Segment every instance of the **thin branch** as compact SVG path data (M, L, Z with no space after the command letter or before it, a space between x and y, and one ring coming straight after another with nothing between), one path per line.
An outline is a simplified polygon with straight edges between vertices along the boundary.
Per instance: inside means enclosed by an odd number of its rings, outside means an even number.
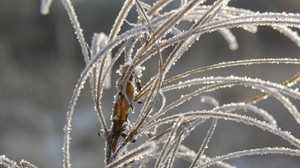
M117 17L113 26L109 35L108 41L110 42L114 39L115 39L120 30L122 25L123 25L124 21L128 14L134 3L134 0L126 0L124 3L124 4Z
M209 142L216 128L218 121L217 119L213 119L213 120L209 129L207 132L207 133L198 151L197 155L194 160L190 166L190 168L193 168L196 164L200 157L201 156L204 154L205 149L206 149Z
M64 6L68 14L74 29L79 43L81 47L82 53L84 57L85 62L86 64L88 63L90 59L88 47L88 44L87 44L82 31L83 31L78 20L76 13L72 4L70 0L62 0Z
M220 156L218 156L212 159L211 159L204 163L196 167L197 168L205 168L217 163L218 162L235 158L239 158L244 156L261 155L265 155L276 154L293 156L300 157L300 151L299 149L283 148L274 148L268 147L266 148L262 148L246 150L235 152L226 155Z
M108 165L106 168L113 168L122 167L122 166L131 162L135 160L137 160L141 158L146 155L147 155L155 151L156 147L156 144L153 142L149 142L143 145L142 145L136 149L133 150L128 152L128 153L122 156Z
M299 72L295 74L291 77L282 83L282 85L290 87L300 81L300 72ZM247 103L255 103L261 100L266 98L268 95L267 93L263 93L261 94L260 94L251 98L248 99L243 102Z

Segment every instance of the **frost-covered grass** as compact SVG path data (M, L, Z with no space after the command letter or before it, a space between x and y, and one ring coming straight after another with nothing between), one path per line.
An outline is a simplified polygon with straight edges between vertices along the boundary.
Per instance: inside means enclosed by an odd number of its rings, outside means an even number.
M82 54L86 65L75 87L67 114L64 136L63 159L65 168L72 167L70 161L71 154L70 150L72 123L72 119L76 103L85 84L91 87L95 110L99 120L100 134L105 140L105 166L109 168L138 166L143 167L173 167L176 160L183 160L189 163L190 167L208 167L212 165L229 168L235 166L227 163L227 160L252 155L263 155L278 154L300 157L300 139L296 137L288 130L282 130L274 115L256 104L256 103L272 97L286 109L286 115L290 115L294 118L294 122L300 124L300 114L295 104L290 99L300 101L300 91L293 87L300 79L300 73L295 74L282 83L276 83L246 76L237 76L233 74L229 76L202 76L205 72L239 66L248 66L272 64L300 65L300 59L294 58L271 58L251 59L219 63L197 68L169 77L168 73L176 68L176 62L191 56L184 53L204 34L218 31L228 43L231 50L238 49L238 43L230 28L240 28L255 34L258 26L268 26L281 33L300 46L300 38L295 30L300 28L300 14L294 13L260 13L228 6L229 0L216 0L212 1L198 0L185 0L177 1L177 8L168 11L165 7L174 0L158 0L151 5L139 0L125 0L122 8L108 36L103 33L95 33L90 44L85 39L75 11L70 0L61 0L69 16L82 50ZM220 156L206 156L206 150L211 147L210 140L214 137L214 133L220 120L239 123L255 127L275 135L290 143L290 147L266 147L236 151ZM222 104L216 99L208 94L236 86L241 86L251 88L262 93L245 101ZM204 122L211 122L204 139L199 140L199 149L191 149L182 143L190 134L198 134L193 130L197 127L201 127ZM103 92L110 91L113 86L119 90L115 93L113 106L110 119L105 118L102 109ZM182 111L179 107L196 97L201 99L202 103L210 104L212 108ZM9 167L36 167L23 160L19 165L4 156L0 156L0 164ZM120 31L123 24L128 24L126 17L131 10L136 10L138 23L129 23L131 28L123 32ZM141 85L140 79L145 71L155 68L155 74ZM111 69L120 66L118 81L111 81ZM41 12L46 15L51 4L51 0L43 0ZM186 88L190 93L179 94L176 99L168 97L169 92L179 93ZM135 120L127 121L134 110L138 115ZM146 63L151 60L157 63L148 68ZM180 26L189 22L189 28L184 30ZM133 143L140 139L145 140L139 146ZM122 59L123 65L116 65L118 59ZM236 113L239 111L247 111L247 113Z

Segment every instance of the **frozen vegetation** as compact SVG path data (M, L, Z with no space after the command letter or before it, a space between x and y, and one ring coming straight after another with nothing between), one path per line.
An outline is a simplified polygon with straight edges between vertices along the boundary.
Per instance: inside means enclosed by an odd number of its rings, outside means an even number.
M238 49L238 41L232 31L233 27L253 33L256 33L259 26L267 26L287 37L300 47L300 38L297 33L300 28L300 14L294 13L259 12L238 8L228 5L231 0L159 0L150 3L139 0L123 0L123 5L108 35L101 33L95 33L90 43L86 41L78 18L70 0L61 0L67 12L81 48L83 59L86 65L79 78L72 95L66 117L66 121L64 129L63 159L63 168L72 168L72 153L70 149L72 142L72 124L74 111L78 100L84 87L90 87L95 113L99 121L99 136L105 140L105 157L98 161L107 168L124 167L153 167L157 168L168 167L174 167L176 163L186 162L190 168L203 168L213 166L225 168L231 168L236 167L229 160L250 156L275 155L300 157L300 139L288 130L283 130L273 113L258 104L268 98L285 108L281 112L291 116L299 129L300 119L299 106L300 92L297 87L300 76L300 72L293 74L280 83L254 77L237 75L233 73L227 76L219 75L206 75L209 71L225 70L233 67L264 66L295 65L299 67L300 59L286 56L279 58L252 58L225 62L199 67L192 67L187 71L179 73L171 73L183 59L196 59L201 60L201 55L192 55L186 53L203 35L218 32L228 44L230 50ZM237 127L244 125L257 128L280 138L289 145L279 146L263 146L256 148L247 148L221 155L207 155L207 150L214 146L210 143L222 122L235 122ZM225 103L211 94L224 90L229 89L242 86L245 90L252 89L254 94L247 99L236 102ZM115 89L111 118L107 118L103 111L103 96L105 92L111 92ZM18 164L3 155L0 158L0 164L10 168L35 168L33 164L23 160ZM184 141L190 136L197 133L196 128L204 126L206 134L197 140L198 148L192 148ZM41 13L48 14L52 0L42 0ZM199 104L206 104L205 108L188 107L187 103L193 99L200 99ZM131 23L126 18L133 10L136 14L136 23ZM119 74L117 81L112 81L116 67ZM144 73L151 69L154 74L145 77ZM123 25L129 25L128 30L123 29ZM176 3L172 8L168 7L171 3ZM178 108L182 106L187 108ZM134 114L135 118L130 116Z

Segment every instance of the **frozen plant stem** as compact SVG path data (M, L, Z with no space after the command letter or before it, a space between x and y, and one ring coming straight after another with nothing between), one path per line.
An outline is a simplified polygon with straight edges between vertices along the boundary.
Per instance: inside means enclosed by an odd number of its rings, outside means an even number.
M281 130L276 117L256 103L272 96L282 107L294 117L296 123L300 124L300 114L295 103L300 100L300 93L296 85L300 78L300 71L281 84L265 80L236 75L234 71L230 76L223 76L222 72L218 75L207 77L204 72L213 71L219 69L225 70L231 67L242 68L246 66L269 65L274 67L278 64L300 66L300 58L266 58L241 60L219 63L191 69L183 73L172 75L171 70L177 70L178 65L174 64L181 59L193 59L194 57L187 58L186 52L204 34L219 32L229 44L230 49L238 49L237 39L230 28L241 28L252 33L256 32L258 26L268 26L284 35L300 47L300 39L296 29L300 29L300 13L262 13L228 6L229 0L181 0L179 5L173 5L179 1L171 0L157 0L152 5L140 0L125 0L113 25L108 36L102 33L96 33L90 48L85 39L71 0L62 0L76 34L86 66L82 72L73 92L67 114L66 124L64 130L63 164L64 168L71 168L70 157L70 150L72 123L72 118L76 104L85 83L89 80L95 107L98 117L102 134L105 139L105 153L104 164L106 168L139 166L150 167L149 161L154 161L154 167L172 167L176 161L181 159L189 161L191 167L207 167L217 164L227 167L235 167L225 162L229 159L252 155L277 154L299 157L300 139L288 132ZM207 157L205 151L211 138L217 133L216 126L219 120L241 123L264 130L290 143L294 149L290 148L277 147L271 148L265 147L247 150L231 151L227 155ZM226 104L219 104L217 99L205 95L236 86L250 87L260 92L258 96L242 102L233 102ZM105 118L102 111L103 94L107 90L112 91L105 83L110 77L110 72L118 67L119 77L115 82L117 90L114 99L111 118ZM208 119L212 119L211 126L207 129L207 133L199 148L191 151L182 143L189 135L196 132L195 127L201 127ZM192 106L188 111L182 111L180 106L200 96L214 107L196 111ZM35 166L26 161L21 161L20 165L8 159L4 156L0 156L0 162L3 166L22 168ZM41 9L41 14L47 14L52 0L42 0ZM136 23L129 23L128 16L136 8ZM144 69L151 71L151 76L142 77ZM138 117L133 121L128 121L134 111ZM124 22L129 24L129 28L125 30ZM238 115L236 111L246 112ZM194 56L199 60L202 55ZM136 144L131 144L136 140L140 142ZM110 120L110 127L105 123ZM184 30L181 25L188 26ZM174 97L167 96L171 92ZM182 94L186 89L189 93ZM172 9L164 8L170 5ZM144 79L142 87L140 80ZM149 66L149 62L156 62ZM249 111L254 112L248 116ZM164 78L170 74L168 79Z

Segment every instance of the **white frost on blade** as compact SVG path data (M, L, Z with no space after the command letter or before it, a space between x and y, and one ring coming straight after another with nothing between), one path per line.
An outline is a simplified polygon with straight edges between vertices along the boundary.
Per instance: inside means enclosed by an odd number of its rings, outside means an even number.
M160 109L157 111L162 111L163 109L166 105L166 100L167 100L163 92L160 90L159 93L162 99L161 103L162 101Z
M234 84L248 86L252 87L253 89L262 88L261 85L270 89L275 89L272 91L277 91L282 93L283 94L290 96L296 99L300 99L300 92L296 90L294 90L283 85L259 79L255 79L246 77L240 77L231 75L231 76L224 77L218 76L213 76L200 78L196 78L182 82L178 82L177 84L170 85L163 88L162 89L164 92L177 89L181 89L186 87L190 87L195 85L206 84Z
M219 29L218 31L228 43L230 51L231 50L237 50L238 48L238 44L236 38L229 29Z
M196 167L197 168L205 168L218 163L218 162L235 158L240 158L240 157L256 155L276 154L292 156L300 157L300 151L299 149L283 148L279 148L273 147L275 148L267 147L266 148L262 148L246 150L230 153L226 155L220 156L218 156Z
M200 99L201 103L207 103L214 106L215 107L219 106L219 102L213 97L209 96L201 96Z
M174 143L174 139L175 139L178 128L180 127L183 121L183 116L179 115L179 117L177 121L173 124L171 132L170 132L166 141L157 160L154 167L157 168L164 167L164 165L168 158L169 153L167 151L171 148L173 143Z
M157 118L162 115L180 105L194 97L201 94L201 93L211 91L222 88L230 87L232 85L211 85L203 87L202 87L192 92L185 95L180 95L182 96L178 99L165 106L165 107L153 115L154 120L156 118Z
M256 13L250 10L235 8L236 7L223 6L217 14L217 16L211 21L218 20L222 20L230 18L247 14L252 14ZM186 15L186 20L196 20L212 7L211 5L205 6L207 5L200 5L202 6L198 6L193 12L188 13L187 17ZM251 33L256 33L257 31L257 26L247 25L240 27L247 31Z
M8 168L19 168L21 167L17 165L17 163L12 160L11 160L4 155L1 155L0 158L0 165L2 165Z
M195 151L192 150L185 146L181 144L180 144L178 148L178 152L176 156L181 159L191 163L193 161L196 156L196 155ZM234 166L230 165L227 163L220 161L215 164L221 168L237 168ZM210 160L210 158L204 155L202 155L198 161L197 164L198 166L198 164L206 162Z
M155 125L161 125L164 123L174 122L178 120L183 114L184 116L185 121L189 121L204 120L211 118L217 119L221 119L227 121L233 121L238 123L242 123L250 126L254 126L261 129L265 131L269 131L269 132L282 138L288 142L292 145L297 146L295 147L300 148L300 139L297 138L293 136L290 132L284 131L283 131L279 128L272 125L264 121L261 121L251 117L244 115L229 113L219 111L209 110L211 111L203 110L204 111L199 111L181 112L180 116L179 114L178 114L167 117L162 118L156 121Z
M119 13L111 30L109 36L108 41L110 42L117 37L117 35L121 29L121 27L123 24L125 20L125 19L127 16L134 3L134 0L125 0L122 8L119 12Z
M238 110L242 110L246 111L249 110L259 115L266 121L272 125L272 126L277 127L277 121L266 111L262 109L255 106L256 105L241 103L233 103L229 104L226 104L219 107L214 108L215 111L223 111L230 112Z
M297 45L298 45L299 48L300 46L300 38L297 32L295 31L294 31L286 26L281 25L279 26L272 26L273 28L274 29L285 35L287 37Z
M291 114L294 118L299 125L300 123L300 114L296 106L291 102L290 101L289 99L285 97L280 94L274 94L274 97L278 99L282 104L283 102L283 104Z
M101 33L103 32L99 33L94 33L92 38L91 49L91 56L93 57L95 56L97 52L99 52L101 48L104 48L107 44L108 38L105 33Z
M181 79L196 73L200 73L205 72L210 70L228 68L228 67L243 66L255 65L264 64L292 64L299 65L300 63L300 59L290 58L262 58L264 59L259 59L241 60L235 61L223 62L219 63L204 67L200 67L184 73L176 75L176 76L172 78L165 81L167 83L169 83L173 81Z
M99 62L103 61L103 55L108 54L108 52L112 50L113 48L117 46L123 41L144 30L145 29L141 29L137 30L134 30L128 31L119 36L110 43L104 49L99 51L96 55L95 57L90 60L85 68L82 72L74 90L72 96L68 109L67 114L66 124L64 130L64 143L63 152L64 160L63 158L64 168L70 168L71 164L70 163L70 151L69 153L70 147L70 141L71 137L70 136L71 130L71 126L72 118L76 104L82 89L83 88L85 83L93 69L96 65L98 61ZM103 129L104 127L104 129L106 133L108 129L104 120L103 122L101 122ZM63 0L66 1L68 0Z
M49 10L53 0L41 0L41 4L40 11L42 15L47 15L49 12Z
M242 85L246 87L252 87L252 89L257 89L264 93L265 92L269 95L273 96L274 97L280 102L281 102L294 118L297 122L299 125L300 123L300 114L297 108L294 104L290 102L288 98L283 95L285 95L298 99L300 99L300 92L296 90L291 89L283 85L278 84L267 81L264 81L260 79L254 79L246 77L229 76L227 77L218 77L213 76L209 77L197 78L191 80L187 80L184 82L180 82L177 84L168 86L165 88L163 88L163 91L167 91L169 89L173 90L174 89L180 89L186 87L190 87L194 85L207 84L209 85L214 84L225 84L238 85Z
M156 147L156 144L153 142L148 142L133 150L128 152L122 156L118 158L107 166L106 168L116 168L124 166L124 165L133 161L138 160L142 158L155 151Z
M198 151L197 156L196 156L194 161L193 162L190 166L190 168L193 168L197 163L201 156L205 155L204 154L205 149L208 148L208 144L214 133L218 122L218 119L213 119L213 120L209 129L208 130L206 135Z
M196 23L196 25L198 24L198 26L202 25L202 24L210 22L219 12L222 8L226 6L230 0L218 0L214 2L214 3L201 17L198 23Z
M25 160L21 160L20 163L20 164L22 167L23 168L36 168L38 167L29 162Z
M75 31L76 36L79 43L81 47L82 53L84 57L86 63L87 65L90 59L89 54L89 48L86 42L84 37L82 28L81 27L75 11L73 6L70 0L62 0L63 6L64 4L65 9L67 12L70 20L72 24Z
M270 132L284 139L290 143L291 144L299 148L300 146L300 139L297 138L290 134L292 133L286 131L282 131L279 127L275 127L263 121L258 120L248 116L241 115L229 113L220 112L210 111L200 111L198 112L193 112L185 113L185 116L189 116L194 119L198 118L201 119L206 118L204 119L211 118L216 118L225 120L229 120L237 122L241 122L247 125L255 126L263 130L269 131Z
M92 36L91 53L91 58L94 58L99 51L105 47L106 47L108 40L108 36L104 33L94 33L93 38ZM107 69L109 68L112 61L112 57L111 53L108 53L105 59L103 70L102 72L103 72L107 71L107 75L102 73L102 77L105 78L104 81L104 88L106 88L106 89L111 87L111 69ZM99 80L100 68L99 64L97 64L96 69L96 74L93 76L96 76L96 81L94 85L96 85Z
M185 38L191 35L192 34L202 34L212 32L214 32L222 28L238 28L243 27L248 25L257 26L271 26L269 27L281 25L291 27L298 28L299 30L300 26L300 14L296 14L290 13L289 14L283 13L262 13L256 12L258 13L238 16L227 19L218 20L216 21L210 22L200 27L188 32L182 34L182 35L175 37L178 39Z

